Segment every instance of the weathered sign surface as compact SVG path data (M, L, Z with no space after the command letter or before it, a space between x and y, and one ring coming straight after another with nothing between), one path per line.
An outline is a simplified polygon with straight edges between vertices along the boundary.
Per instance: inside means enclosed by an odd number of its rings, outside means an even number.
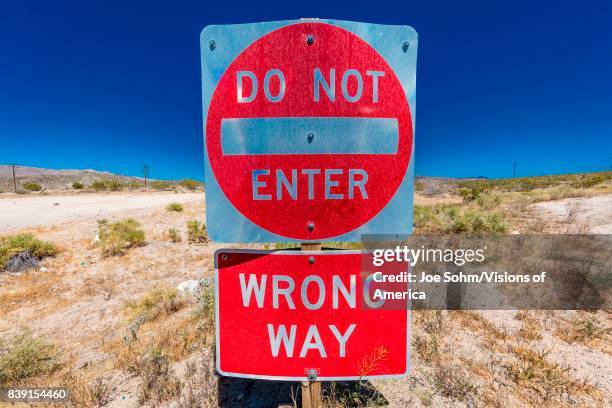
M384 307L384 302L374 296L372 282L364 285L370 275L362 273L364 262L363 255L356 251L256 251L223 249L215 254L216 276L216 290L217 370L221 375L251 378L286 380L306 380L309 372L316 373L316 380L342 380L397 377L405 375L408 369L408 311L406 307ZM398 267L406 271L406 265L398 264L390 268Z
M357 241L362 234L407 234L412 228L412 200L416 58L417 36L411 27L378 25L328 20L300 20L292 21L206 27L201 35L204 120L206 165L207 227L212 239L219 242L340 241Z

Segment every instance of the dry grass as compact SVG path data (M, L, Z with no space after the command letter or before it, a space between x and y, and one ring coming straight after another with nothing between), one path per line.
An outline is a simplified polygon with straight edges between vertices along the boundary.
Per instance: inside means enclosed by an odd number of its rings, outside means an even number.
M17 384L26 379L48 374L52 372L58 368L55 346L51 343L39 338L35 338L27 331L5 339L0 339L0 386L13 384Z
M323 384L322 393L322 408L349 408L366 407L387 406L388 404L386 400L370 382L366 381L359 381L355 382L331 382Z
M477 393L478 387L470 381L468 373L458 367L450 365L442 366L440 365L436 367L434 374L434 385L440 395L459 401L470 401Z
M549 402L553 400L559 401L561 396L566 395L592 395L596 393L595 389L584 381L579 381L572 379L568 373L569 368L552 363L547 360L548 352L543 350L534 350L520 345L511 347L512 354L517 358L506 367L506 372L509 378L519 386L531 393L535 392L535 400L541 403Z
M164 288L154 290L143 296L139 301L127 304L126 308L131 324L127 327L125 337L116 339L110 345L107 351L117 354L116 367L132 372L138 372L139 356L147 353L151 350L158 350L172 361L179 361L194 351L198 345L210 346L214 338L214 294L210 294L211 290L204 289L194 301L180 298L174 288ZM182 313L176 313L188 304L192 306Z
M28 303L45 303L47 307L54 307L62 300L54 295L63 289L65 285L62 281L60 275L50 272L37 272L24 274L12 278L10 282L3 284L2 290L0 290L0 304L1 310L5 313L16 309ZM53 300L50 303L49 299Z
M214 349L208 353L203 352L195 359L186 363L185 375L182 381L184 384L180 399L178 401L178 408L211 408L218 407L218 394L217 379L214 366Z
M70 402L67 406L76 407L105 407L112 399L112 392L110 383L108 378L104 377L97 377L90 379L81 372L77 372L70 370L61 375L60 385L69 389L70 393Z
M445 324L445 320L441 310L418 310L414 311L415 325L423 330L424 334L414 334L412 345L421 358L428 364L437 363L440 356L440 345L441 341L440 336L442 334Z
M537 320L526 311L520 311L514 317L522 322L522 326L518 333L519 336L525 340L530 341L536 341L542 339L541 328Z
M462 310L460 311L449 311L452 320L453 320L461 327L481 334L480 338L484 347L495 352L505 352L504 341L509 338L508 334L499 328L490 321L475 311Z
M612 348L610 345L610 333L612 333L612 328L606 326L599 320L595 314L587 312L577 312L575 317L570 321L569 325L562 325L556 330L556 335L565 341L569 343L579 342L590 347L598 348L607 353L612 355Z
M178 291L174 288L164 287L166 288L156 288L144 295L139 300L132 302L128 302L126 306L126 310L129 320L132 321L139 319L143 322L153 321L161 316L167 316L179 310L183 305L183 301L178 296Z
M166 235L169 241L173 243L176 243L181 242L182 238L180 232L175 228L171 228L166 231Z

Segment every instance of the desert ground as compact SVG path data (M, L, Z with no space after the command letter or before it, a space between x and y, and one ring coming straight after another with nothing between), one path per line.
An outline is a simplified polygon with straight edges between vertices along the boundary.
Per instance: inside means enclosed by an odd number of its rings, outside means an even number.
M110 214L163 207L172 202L178 202L182 204L192 203L203 198L201 193L186 193L178 194L170 192L160 193L101 194L91 195L80 194L66 195L38 195L16 196L0 200L0 214L4 214L0 219L0 233L28 227L49 226L68 223L91 218L97 219L106 217Z
M211 308L211 280L213 276L213 252L221 246L204 240L188 242L188 221L205 219L205 195L201 192L124 192L98 194L0 195L0 235L27 232L60 247L57 256L44 258L34 270L0 273L0 356L25 343L24 350L39 350L45 357L26 357L33 370L24 374L5 361L0 367L13 374L11 385L62 385L70 387L73 399L65 406L150 407L262 406L295 405L299 384L293 383L221 379L214 374L214 325ZM407 407L418 406L584 406L603 407L612 405L612 314L608 311L415 311L412 315L411 340L411 374L405 379L366 382L360 385L326 384L324 402L326 407L373 406ZM529 195L501 191L500 198L466 201L456 194L416 192L415 233L428 232L447 222L449 205L461 213L481 211L488 225L510 233L612 232L612 186L608 184L560 193L549 186ZM145 242L118 256L105 256L96 240L102 218L109 223L134 218L144 231ZM183 211L169 211L169 203L181 203ZM497 217L485 218L496 212L503 214L503 226Z

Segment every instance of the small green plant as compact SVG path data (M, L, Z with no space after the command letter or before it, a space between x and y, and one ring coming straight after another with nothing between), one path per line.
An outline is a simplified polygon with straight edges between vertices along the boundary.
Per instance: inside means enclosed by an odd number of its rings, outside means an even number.
M23 189L34 192L35 191L41 191L42 189L42 188L39 184L32 182L28 182L23 184Z
M189 179L185 179L185 180L180 181L179 185L192 191L194 191L200 187L203 184L199 182L194 180Z
M123 255L129 248L141 246L145 244L145 234L136 220L128 219L109 224L106 220L98 220L98 236L99 240L98 244L101 248L103 257Z
M26 379L42 375L51 373L57 368L57 364L55 360L54 348L53 344L34 338L29 332L25 332L6 339L0 339L0 386L15 384Z
M76 190L80 190L84 188L85 187L84 184L78 181L76 181L72 183L72 188Z
M173 228L171 228L166 231L168 237L171 242L176 243L181 242L181 237L180 233L177 229Z
M192 220L187 222L187 229L188 243L192 244L195 243L206 243L208 240L207 232L205 224L197 220Z
M143 296L137 301L133 302L128 302L126 308L129 320L141 319L142 323L154 320L161 316L167 316L177 311L181 308L182 304L177 297L178 293L176 288L167 287L169 288L158 288L149 292Z
M16 255L25 252L38 259L41 259L45 257L55 256L60 250L52 243L38 239L33 234L25 233L12 235L0 236L0 270L4 269L6 263Z
M177 202L173 202L169 204L168 204L165 210L177 212L181 212L184 210L183 205Z

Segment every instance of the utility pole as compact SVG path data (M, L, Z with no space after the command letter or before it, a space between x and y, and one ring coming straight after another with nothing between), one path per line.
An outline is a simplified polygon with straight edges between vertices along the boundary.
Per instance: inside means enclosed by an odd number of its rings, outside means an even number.
M17 190L16 178L15 171L15 164L12 164L12 173L13 177L14 191L15 193Z
M149 166L145 164L146 165L143 165L144 186L144 188L145 192L147 189L147 181L149 174Z
M513 172L513 178L516 178L516 171L517 165L517 161L514 161Z

